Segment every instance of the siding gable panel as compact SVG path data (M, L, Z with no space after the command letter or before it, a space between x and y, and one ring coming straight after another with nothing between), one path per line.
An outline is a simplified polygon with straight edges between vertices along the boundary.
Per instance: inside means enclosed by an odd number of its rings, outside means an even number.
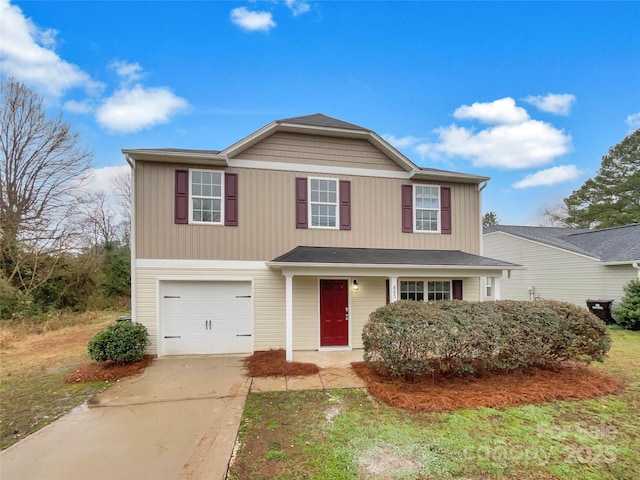
M313 165L336 166L380 170L404 171L398 164L366 140L301 134L286 132L277 132L269 137L254 145L238 155L238 159L278 162Z

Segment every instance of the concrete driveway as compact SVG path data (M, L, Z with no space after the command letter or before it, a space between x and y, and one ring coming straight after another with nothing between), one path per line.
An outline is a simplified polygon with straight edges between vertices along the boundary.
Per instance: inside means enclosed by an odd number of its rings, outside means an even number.
M90 406L81 407L2 452L0 456L0 476L3 480L26 479L58 480L91 479L145 480L150 479L224 479L231 456L251 380L243 375L242 357L208 357L163 358L155 360L142 375L121 381L93 399Z

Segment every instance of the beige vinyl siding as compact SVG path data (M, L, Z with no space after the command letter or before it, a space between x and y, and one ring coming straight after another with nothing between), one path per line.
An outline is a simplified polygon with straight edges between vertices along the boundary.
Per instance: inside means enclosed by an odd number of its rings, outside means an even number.
M480 301L480 277L473 277L471 278L463 278L463 300L468 301Z
M386 278L374 277L358 277L358 291L351 290L351 321L352 337L351 342L353 348L363 348L362 339L362 330L369 317L370 314L378 308L386 304Z
M158 296L157 287L159 279L183 280L245 280L249 279L253 280L253 328L254 350L263 350L273 348L285 348L285 313L284 294L285 286L284 277L278 272L272 271L266 268L257 270L219 269L191 268L137 268L136 270L136 321L144 325L149 332L150 344L148 348L148 353L157 355L158 315Z
M535 286L535 295L543 298L570 302L580 306L586 306L586 299L605 299L619 301L623 294L623 285L629 281L637 278L636 272L630 265L622 266L607 266L600 264L597 260L563 250L502 233L492 233L484 236L484 252L485 256L523 265L527 269L511 271L511 278L500 278L501 299L530 300L529 289Z
M271 136L241 153L237 158L241 159L287 163L364 168L383 170L402 171L401 167L366 140L336 137L304 135L288 132L277 132Z
M138 258L182 259L254 260L269 261L299 245L352 247L462 250L469 253L479 254L480 216L477 186L472 184L439 184L451 187L452 197L452 235L426 233L401 233L401 185L412 183L397 179L336 175L312 175L289 171L226 168L228 172L238 173L239 189L239 227L204 225L175 225L174 220L174 171L185 166L144 162L136 162L136 245ZM337 178L351 181L351 230L295 229L295 178L308 176Z
M317 350L319 345L319 282L317 277L307 276L297 276L293 278L293 350Z

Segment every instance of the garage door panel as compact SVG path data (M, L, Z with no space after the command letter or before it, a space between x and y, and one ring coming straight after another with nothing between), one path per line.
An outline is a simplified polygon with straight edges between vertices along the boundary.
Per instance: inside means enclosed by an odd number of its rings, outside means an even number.
M165 354L251 353L253 348L252 327L252 313L251 282L186 282L165 282L161 287L161 313L163 350Z

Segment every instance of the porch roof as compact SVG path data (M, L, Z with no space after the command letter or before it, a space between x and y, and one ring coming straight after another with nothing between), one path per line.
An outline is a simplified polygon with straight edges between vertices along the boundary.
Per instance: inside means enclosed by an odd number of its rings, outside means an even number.
M456 269L508 270L523 269L521 265L467 253L459 250L432 250L398 249L363 248L304 246L298 246L266 264L272 267L333 267L382 268L386 267Z

